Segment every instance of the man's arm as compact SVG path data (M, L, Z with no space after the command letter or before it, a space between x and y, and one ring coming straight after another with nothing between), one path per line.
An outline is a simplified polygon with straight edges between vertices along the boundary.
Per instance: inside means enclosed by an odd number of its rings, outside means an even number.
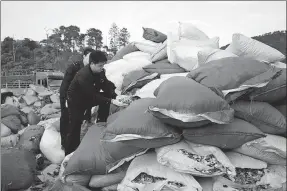
M116 87L113 82L109 81L106 76L105 74L105 70L104 72L103 70L102 77L104 81L104 83L103 83L101 88L102 90L110 95L112 99L114 99L118 96L117 95L115 92Z
M78 92L81 93L91 96L92 100L93 100L93 104L96 105L100 103L107 102L105 103L109 104L111 103L111 99L103 96L96 90L92 80L90 80L81 76L77 76L78 83L79 83L82 88L82 91L84 92Z

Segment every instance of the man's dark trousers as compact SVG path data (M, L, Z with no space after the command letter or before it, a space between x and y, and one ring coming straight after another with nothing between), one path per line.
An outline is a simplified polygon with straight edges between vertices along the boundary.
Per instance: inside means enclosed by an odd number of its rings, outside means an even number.
M66 108L65 104L65 100L61 100L60 103L61 109L60 126L61 143L62 147L66 148L65 145L65 139L67 135L67 133L69 126L69 117L68 108Z
M85 110L90 107L83 105L84 104L77 102L79 101L68 100L68 104L69 122L68 133L65 142L65 155L67 155L75 151L79 145L80 143L81 126L83 121ZM98 103L99 107L98 114L97 122L106 122L109 115L110 105L111 104L102 103ZM110 96L109 94L103 93L106 97Z

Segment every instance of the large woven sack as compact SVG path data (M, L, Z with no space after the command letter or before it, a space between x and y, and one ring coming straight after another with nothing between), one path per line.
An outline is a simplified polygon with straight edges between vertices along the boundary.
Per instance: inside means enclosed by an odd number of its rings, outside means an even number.
M1 189L6 190L18 190L27 189L31 186L34 181L34 175L36 168L36 161L34 156L32 153L25 150L16 148L8 149L3 149L2 147L1 152Z
M196 144L184 140L175 144L157 148L155 150L157 154L157 161L161 164L166 166L178 172L184 173L191 174L195 176L206 177L211 177L226 174L235 174L235 168L228 159L225 155L219 148L207 145Z
M1 147L5 148L14 147L16 146L19 140L19 135L17 134L12 134L10 135L5 137L1 137Z
M156 79L150 82L144 86L135 93L135 96L137 96L141 98L155 98L154 91L159 87L162 82L172 77L177 76L185 76L189 73L175 73L171 74L167 74L161 75L161 77L160 79Z
M274 135L266 134L268 135L264 138L257 139L246 143L240 147L234 150L234 151L254 158L257 159L267 162L269 164L286 165L286 138Z
M141 69L139 70L138 70L131 72L128 74L124 76L122 87L122 92L123 94L132 90L135 88L140 88L142 87L151 81L159 77L160 76L156 73L151 74L147 72L142 69Z
M208 177L195 177L196 181L201 185L203 191L214 191L213 188L213 184L214 182L212 178Z
M276 191L282 191L286 190L286 170L286 166L276 165L269 165L268 168L271 172L276 174L280 176L281 177L283 178L281 179L280 177L279 181L280 179L283 180L283 181L285 180L284 184L283 182L282 185L282 187L275 190Z
M89 186L94 188L98 188L110 186L115 184L119 184L124 178L126 174L126 171L122 171L120 172L107 174L105 175L93 175L91 178L90 183L89 181Z
M41 125L42 126L46 129L53 129L57 131L59 131L58 127L53 123L55 123L61 119L59 118L51 118L53 119L44 120L39 122L37 125Z
M254 188L252 189L263 187L267 190L271 190L282 187L282 184L286 182L286 179L274 170L270 171L267 167L267 164L262 161L254 159L245 155L242 155L238 153L232 152L227 152L226 155L232 163L236 168L236 176L228 176L224 175L223 177L219 177L215 178L217 182L218 181L232 187L239 188Z
M275 63L271 63L271 65L277 67L278 68L282 68L286 69L286 63L280 62L273 62Z
M241 119L236 118L229 124L212 124L201 127L195 128L186 129L183 131L183 135L186 140L196 143L214 146L223 149L234 149L239 147L245 143L259 138L265 137L263 132L253 125Z
M184 73L186 71L178 65L176 64L171 64L167 59L166 62L162 62L158 63L157 62L153 64L143 67L143 71L144 70L149 73L153 73L166 74L180 73Z
M27 114L32 111L34 112L33 109L33 107L29 106L23 106L25 107L21 108L21 112L22 112L26 114Z
M91 191L91 190L85 187L78 184L69 182L70 183L63 183L59 178L49 190L50 191Z
M10 135L12 134L10 133L12 133L10 128L9 128L5 125L2 123L1 124L1 137L6 137Z
M238 57L238 56L232 53L225 50L210 48L211 47L207 47L202 50L198 52L198 65L200 66L214 60L218 60L223 58L232 57Z
M102 132L105 127L99 125L95 125L90 127L79 146L70 159L65 170L63 174L65 176L73 174L99 175L107 174L105 172L111 172L120 166L125 162L133 159L137 155L141 154L147 150L143 149L140 149L133 146L129 146L121 143L111 143L101 142Z
M165 123L179 127L191 128L201 126L212 122L220 124L227 124L233 121L234 111L228 104L225 100L208 88L202 85L191 79L184 77L172 77L163 82L160 86L157 91L157 97L150 105L149 109L153 114L155 116Z
M232 42L226 49L226 51L232 52L234 54L241 57L249 58L257 60L264 62L270 63L284 60L286 58L285 57L282 53L275 49L263 43L239 33L235 33L232 37Z
M180 22L182 21L178 22L179 36L185 38L192 40L206 40L210 38L202 31L196 26L193 24L189 22Z
M54 94L50 96L51 101L54 103L59 103L60 101L59 94Z
M256 159L253 158L246 155L241 154L233 151L227 151L229 152L225 152L225 154L233 165L234 165L235 168L241 168L258 169L262 169L267 168L267 163L263 161Z
M2 104L1 107L1 118L8 117L6 116L13 115L20 115L19 109L16 107L12 105L8 104Z
M118 184L115 184L110 186L104 187L100 190L102 191L117 191Z
M151 113L147 112L149 105L153 102L154 98L147 98L145 99L140 99L133 102L129 107L122 111L120 115L111 123L109 123L103 134L102 141L117 142L121 142L128 145L131 145L142 148L154 148L167 145L176 143L176 142L180 141L181 137L178 131L174 128L163 123L157 118L153 117ZM137 123L129 123L129 121L137 121Z
M73 175L69 175L63 178L64 182L67 183L73 183L86 187L88 186L91 179L91 175L90 175L74 174Z
M35 125L31 125L26 128L24 132L20 137L18 144L19 147L26 149L30 151L31 151L36 154L39 153L40 149L39 147L41 139L45 129L43 128L45 127Z
M21 123L25 128L28 124L29 124L27 116L27 114L21 111L20 110L20 115L19 115Z
M178 40L174 40L173 41L174 37L167 37L169 38L167 44L167 51L168 59L172 64L176 63L177 64L181 67L188 71L191 71L195 69L199 66L198 63L198 52L202 50L207 47L209 47L217 49L219 48L219 37L215 37L211 39L205 40L191 40L183 38L181 38Z
M1 123L2 123L7 126L7 127L11 129L12 133L17 133L20 129L21 131L21 121L19 115L10 115L1 119Z
M68 162L74 153L75 152L73 152L69 154L65 156L65 157L60 166L59 175L59 177L63 179L63 173L68 163Z
M3 104L8 104L13 106L17 108L21 105L20 104L19 99L15 96L7 96L5 99L5 103ZM2 100L2 95L4 100L4 96L1 94L1 98Z
M55 113L59 111L59 109L54 109L52 104L48 104L46 105L40 110L40 114L43 115L50 115Z
M32 96L36 96L37 93L32 89L25 89L24 91L25 95Z
M121 59L111 63L105 65L106 75L107 78L114 83L118 90L121 90L122 85L124 77L124 76L133 71L140 69L145 66L151 64L151 62L149 58L147 56L151 57L147 54L142 54L142 52L140 56L133 56L129 55L131 54L135 55L138 54L136 51L125 56L124 55L124 59Z
M141 191L149 191L153 190L155 191L168 190L195 191L202 191L202 189L198 182L190 175L174 171L171 169L162 165L157 162L156 155L154 152L150 152L150 153L140 156L134 159L131 163L128 169L125 177L122 182L118 186L118 191L132 191L136 190Z
M269 104L265 102L256 102L242 101L238 101L231 105L231 106L235 111L235 117L240 118L254 125L258 128L263 132L266 133L275 134L279 134L286 133L286 117L282 114L275 108Z
M143 38L147 40L154 41L152 42L160 43L164 42L167 38L167 35L164 34L154 29L150 28L146 28L142 27L143 29Z
M247 58L239 57L230 57L228 58L223 58L218 60L210 61L209 63L202 65L198 68L190 72L187 77L193 79L199 83L208 87L213 87L223 91L227 101L232 101L241 96L250 88L257 88L266 86L278 72L275 68L267 64L262 63L258 61Z
M118 111L110 115L107 120L107 124L109 124L115 121L117 117L121 115L122 110L120 111Z
M54 164L61 164L65 156L65 154L61 147L61 136L59 131L58 133L55 129L51 128L47 128L49 129L45 129L40 142L40 149L41 151L49 161Z
M286 104L282 104L284 105L275 106L276 109L283 114L283 116L287 117L286 113L287 109L286 108Z
M162 60L168 58L167 53L167 40L165 40L162 45L157 48L151 56L151 61L154 62Z
M276 78L271 80L267 85L261 88L258 88L253 91L246 96L250 99L249 100L265 102L272 103L282 100L286 97L286 69L282 69L278 68L276 69L279 73L280 70L280 72Z
M56 119L56 121L52 123L52 126L56 128L55 129L59 132L60 132L60 120L59 117L57 121Z
M141 51L136 51L131 53L130 53L124 56L123 55L123 59L127 61L133 59L141 58L142 59L151 61L151 55L148 53Z
M147 53L151 55L163 44L161 43L156 43L149 40L140 40L142 41L135 42L135 46L141 51Z
M123 57L124 56L128 54L139 50L138 49L134 44L135 43L129 43L129 44L120 49L116 54L109 62L109 63L122 59Z
M35 112L34 111L30 111L27 116L28 120L27 118L29 125L34 125L38 124L41 120L41 117L39 115L35 114Z
M27 104L28 106L34 104L37 100L38 102L39 98L35 96L26 95L22 97Z

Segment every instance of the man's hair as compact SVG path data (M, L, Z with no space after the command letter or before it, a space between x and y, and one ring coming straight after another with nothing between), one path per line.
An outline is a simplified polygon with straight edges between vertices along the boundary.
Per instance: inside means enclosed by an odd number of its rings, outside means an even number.
M83 52L84 56L85 56L91 52L93 52L95 50L89 47L87 48L85 48Z
M107 62L107 57L105 53L106 52L104 52L97 50L92 52L91 52L89 60L90 64L92 62L96 64L102 62Z

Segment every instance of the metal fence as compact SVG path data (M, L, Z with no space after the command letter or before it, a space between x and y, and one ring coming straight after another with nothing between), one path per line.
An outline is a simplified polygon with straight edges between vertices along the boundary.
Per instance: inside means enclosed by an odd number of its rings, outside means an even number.
M14 81L3 83L1 81L1 88L29 88L30 83L31 84L35 84L36 83L31 80L25 81L20 80L16 80Z

